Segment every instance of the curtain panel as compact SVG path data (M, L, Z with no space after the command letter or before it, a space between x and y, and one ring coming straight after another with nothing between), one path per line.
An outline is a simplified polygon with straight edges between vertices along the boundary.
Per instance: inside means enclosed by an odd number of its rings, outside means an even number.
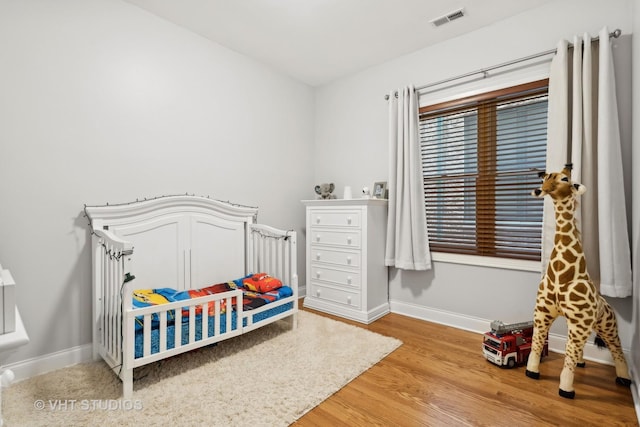
M581 196L579 210L576 215L581 233L589 274L603 295L614 297L627 297L632 293L631 261L624 193L621 146L615 85L614 67L608 29L604 27L599 34L599 41L595 43L588 34L574 37L572 47L565 39L559 42L556 55L551 63L549 85L547 171L561 170L566 163L573 163L572 179L586 186L587 192ZM544 208L542 261L544 274L553 244L555 222L552 202L546 198Z
M398 91L398 97L392 92L389 97L389 201L385 261L385 265L408 270L431 270L431 258L429 247L425 206L422 167L419 139L418 104L417 95L412 85Z

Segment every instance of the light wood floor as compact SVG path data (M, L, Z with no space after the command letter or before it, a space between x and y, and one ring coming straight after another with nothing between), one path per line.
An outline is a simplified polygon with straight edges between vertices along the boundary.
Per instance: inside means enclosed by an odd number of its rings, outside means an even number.
M553 352L541 362L541 377L538 381L526 378L524 366L504 370L486 361L481 352L482 335L390 313L368 326L307 309L312 312L365 328L383 335L395 337L403 341L402 346L297 421L294 426L536 426L639 426L630 389L615 384L615 372L614 367L587 361L586 368L577 370L575 381L576 396L573 401L558 396L559 375L563 365L563 356Z

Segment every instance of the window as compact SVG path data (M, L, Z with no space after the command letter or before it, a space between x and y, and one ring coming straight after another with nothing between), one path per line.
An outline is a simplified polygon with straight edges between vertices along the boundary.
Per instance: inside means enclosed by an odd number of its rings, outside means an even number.
M530 260L541 260L542 203L530 195L531 190L539 185L538 172L545 170L546 148L548 79L454 101L420 108L420 138L423 169L426 212L431 251Z

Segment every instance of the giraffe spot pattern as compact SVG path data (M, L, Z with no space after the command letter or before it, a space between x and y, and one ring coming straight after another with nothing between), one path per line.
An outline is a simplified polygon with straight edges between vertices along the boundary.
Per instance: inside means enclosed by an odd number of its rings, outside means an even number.
M572 307L577 310L586 310L590 307L589 303L586 302L582 304L572 304ZM572 301L581 301L583 297L574 293L569 294L569 300Z
M551 287L551 283L555 282L555 277L556 279L555 272L552 268L549 268L547 272L548 281L547 282L547 288L549 288ZM540 286L540 289L543 289L543 286Z
M581 276L585 275L587 274L586 269L586 260L583 256L580 260L578 270Z
M563 254L564 258L571 264L574 265L578 258L572 251L565 251Z
M567 283L573 279L574 279L575 275L575 267L571 266L567 268L560 274L559 279L560 283Z
M559 272L563 271L566 267L564 260L560 259L556 259L558 260L554 260L550 265L553 271L558 272Z
M538 310L545 313L549 313L550 312L546 305L541 305L537 307Z

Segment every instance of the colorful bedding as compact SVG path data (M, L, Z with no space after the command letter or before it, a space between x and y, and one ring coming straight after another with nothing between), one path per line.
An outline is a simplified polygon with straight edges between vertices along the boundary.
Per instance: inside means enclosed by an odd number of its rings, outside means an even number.
M243 310L252 310L274 301L291 296L293 292L290 287L282 285L281 281L264 273L249 275L224 283L217 284L199 289L192 289L179 291L171 288L164 288L136 290L133 295L133 308L137 308L153 306L178 301L182 301L203 296L239 289L243 291ZM135 324L136 332L143 328L143 316L137 316ZM167 313L167 323L171 324L175 319L175 311L170 309ZM159 323L158 313L153 313L152 318L152 329L156 329ZM182 312L183 323L188 322L188 308L184 308ZM214 313L214 302L209 302L208 307L208 313L211 317ZM221 314L226 312L226 301L222 300L220 304ZM196 315L201 316L201 308L197 307Z

